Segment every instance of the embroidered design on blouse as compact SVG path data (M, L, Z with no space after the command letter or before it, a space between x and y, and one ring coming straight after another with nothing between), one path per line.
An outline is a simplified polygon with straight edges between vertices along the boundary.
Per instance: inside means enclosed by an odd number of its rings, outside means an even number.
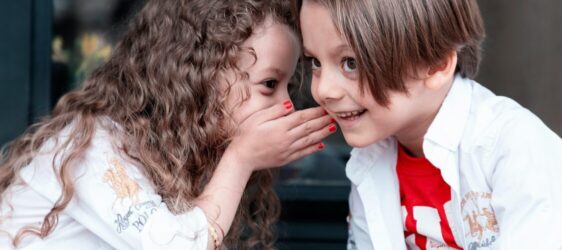
M111 167L106 171L103 177L104 182L109 183L109 184L117 196L115 201L113 203L113 207L118 200L122 204L128 198L135 205L138 201L138 194L141 188L133 179L128 176L122 164L118 160L114 159L110 161Z
M146 201L134 205L130 207L128 211L123 214L118 213L115 220L116 228L117 233L121 233L126 230L132 226L139 232L141 232L151 215L155 213L158 209L158 205L153 201Z

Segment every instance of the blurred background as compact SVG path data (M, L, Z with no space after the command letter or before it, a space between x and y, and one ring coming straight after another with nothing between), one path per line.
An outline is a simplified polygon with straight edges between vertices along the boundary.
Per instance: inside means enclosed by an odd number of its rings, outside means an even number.
M142 4L144 0L0 0L0 145L4 145L24 131L27 126L48 113L61 95L78 86L91 71L107 59L120 35L126 27L126 23ZM480 0L480 5L487 28L487 38L484 44L484 58L477 80L497 94L511 97L536 114L555 132L562 136L562 0ZM323 152L296 162L282 169L277 190L283 202L283 212L279 227L279 249L344 249L347 232L346 221L349 186L344 170L350 149L344 142L342 136L338 134L329 139ZM295 95L294 100L297 107L309 106L313 102L307 96Z

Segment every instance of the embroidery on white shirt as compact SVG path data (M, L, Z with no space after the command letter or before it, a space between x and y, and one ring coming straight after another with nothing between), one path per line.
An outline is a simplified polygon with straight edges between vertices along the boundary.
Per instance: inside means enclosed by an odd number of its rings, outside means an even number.
M463 197L461 203L461 208L463 215L463 222L466 228L468 229L465 235L468 241L467 249L477 249L483 247L490 247L496 240L499 233L499 229L496 218L490 203L492 194L488 192L467 192Z
M109 167L105 172L103 176L103 181L109 185L115 194L115 200L113 201L112 208L116 215L114 222L116 225L116 230L119 234L130 228L134 228L139 232L141 232L149 218L153 214L158 210L158 204L154 201L150 200L146 201L140 201L139 197L142 187L132 178L128 175L124 166L118 159L112 159L108 161Z
M118 200L121 204L128 198L132 206L138 202L138 194L141 188L133 179L128 176L122 164L118 160L114 159L110 161L110 167L105 173L103 177L104 182L109 183L116 195L116 201L115 199L112 206L113 208Z
M131 225L139 231L137 232L141 232L149 217L157 211L158 205L153 201L147 201L145 202L139 203L131 206L127 212L123 214L118 213L115 222L117 226L116 231L120 233L128 229Z

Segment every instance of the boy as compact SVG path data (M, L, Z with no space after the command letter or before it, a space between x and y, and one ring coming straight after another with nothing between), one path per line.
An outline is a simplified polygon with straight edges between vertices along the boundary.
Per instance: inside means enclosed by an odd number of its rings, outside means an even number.
M301 28L305 54L312 73L312 91L314 99L337 120L347 142L355 148L347 165L346 172L352 183L350 198L350 226L349 249L546 249L562 249L562 162L562 140L529 111L510 99L497 96L473 80L477 72L480 58L480 45L484 37L484 29L476 0L431 1L411 0L402 1L380 0L335 1L327 0L305 0L299 3Z

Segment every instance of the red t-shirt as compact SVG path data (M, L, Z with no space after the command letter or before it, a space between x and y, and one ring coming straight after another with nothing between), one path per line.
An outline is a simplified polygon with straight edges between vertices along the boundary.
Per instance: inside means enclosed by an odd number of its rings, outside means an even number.
M456 243L446 215L445 210L452 209L451 194L450 186L443 180L440 170L434 166L425 158L416 158L407 154L402 146L399 145L397 167L397 172L400 188L400 193L406 242L409 249L443 249L451 248L462 249Z

